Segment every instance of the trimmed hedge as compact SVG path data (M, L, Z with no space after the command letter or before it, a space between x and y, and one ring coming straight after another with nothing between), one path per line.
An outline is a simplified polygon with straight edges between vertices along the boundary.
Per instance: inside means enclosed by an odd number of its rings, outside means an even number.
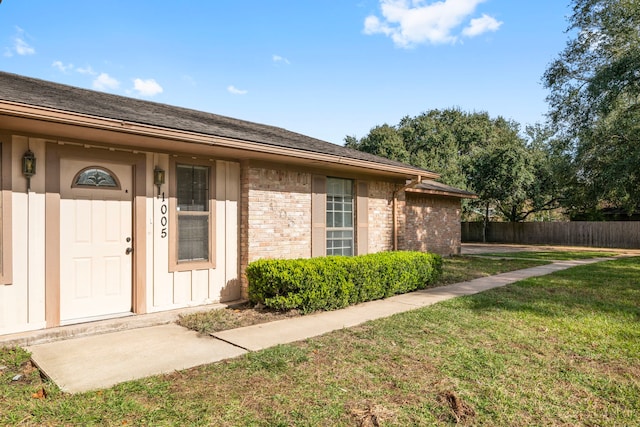
M434 283L442 272L442 258L438 255L428 253L399 251L401 252L383 252L353 257L335 256L288 260L276 259L263 259L250 263L246 270L249 286L249 300L254 303L261 303L268 307L279 310L298 309L305 313L321 310L332 310L342 308L356 303L378 299L425 288Z

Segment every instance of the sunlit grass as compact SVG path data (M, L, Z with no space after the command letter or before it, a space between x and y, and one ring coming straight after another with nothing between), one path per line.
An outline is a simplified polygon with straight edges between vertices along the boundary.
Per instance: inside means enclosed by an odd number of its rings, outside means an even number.
M60 393L52 383L42 383L37 373L27 367L28 356L20 349L0 349L1 380L0 387L0 425L182 425L259 426L320 425L351 426L376 419L380 425L466 425L576 425L627 426L638 425L640 386L640 258L626 258L574 268L382 319L298 343L279 346L215 364L122 384L113 388L70 396ZM43 384L49 395L45 400L31 397ZM28 372L25 381L10 381L19 372ZM461 405L454 412L451 401Z
M241 307L222 309L217 309L180 316L178 321L180 325L207 335L216 332L280 319L300 315L300 313L294 311L284 312L279 312L272 310L264 309L256 310L246 305ZM546 264L546 261L505 259L495 260L477 257L466 257L456 256L443 259L443 273L433 286L440 286L469 280L480 277L484 277L515 270Z
M618 256L620 253L603 251L523 251L521 252L502 252L482 253L481 256L492 257L499 257L523 259L532 259L547 260L551 261L556 260L578 260L595 258L612 257Z

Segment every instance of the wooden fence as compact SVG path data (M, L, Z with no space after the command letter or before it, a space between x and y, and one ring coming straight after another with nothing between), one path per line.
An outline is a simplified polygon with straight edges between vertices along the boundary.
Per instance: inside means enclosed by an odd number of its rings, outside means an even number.
M522 223L492 222L488 224L486 239L488 243L541 244L557 245L636 249L640 248L640 221L612 221L608 222L528 222ZM462 242L483 242L483 222L462 222Z

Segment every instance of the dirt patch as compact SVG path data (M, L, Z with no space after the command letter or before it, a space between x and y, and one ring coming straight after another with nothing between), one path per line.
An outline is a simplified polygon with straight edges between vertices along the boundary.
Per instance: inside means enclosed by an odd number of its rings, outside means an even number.
M208 334L225 330L265 323L288 318L297 317L302 314L297 310L281 311L272 310L259 305L255 306L248 303L234 306L223 309L219 309L185 315L180 316L177 323L182 326L199 332L204 334Z
M451 391L447 391L440 395L439 398L440 402L448 406L451 414L455 420L456 423L465 423L469 421L476 416L475 410L468 404L461 399L455 392Z
M239 306L229 308L231 311L233 316L241 323L246 324L245 326L273 321L288 318L301 316L301 314L298 310L280 311L270 309L260 305L253 306L249 303L246 303Z
M356 422L359 427L377 427L383 425L384 422L393 419L395 415L394 412L387 409L380 405L366 402L364 404L350 408L350 412L352 417Z

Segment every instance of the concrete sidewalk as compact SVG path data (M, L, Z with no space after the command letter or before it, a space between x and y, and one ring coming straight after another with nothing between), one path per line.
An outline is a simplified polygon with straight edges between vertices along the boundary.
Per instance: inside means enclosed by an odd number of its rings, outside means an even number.
M203 336L174 324L160 325L29 346L25 348L31 352L34 363L65 392L75 393L110 387L122 382L175 371L215 362L273 346L298 341L317 336L336 330L355 326L368 321L415 309L460 296L473 294L489 289L506 285L529 277L540 276L579 265L584 265L612 258L599 258L586 260L566 261L501 274L446 286L428 289L361 304L339 310L288 319L215 333L211 337Z

